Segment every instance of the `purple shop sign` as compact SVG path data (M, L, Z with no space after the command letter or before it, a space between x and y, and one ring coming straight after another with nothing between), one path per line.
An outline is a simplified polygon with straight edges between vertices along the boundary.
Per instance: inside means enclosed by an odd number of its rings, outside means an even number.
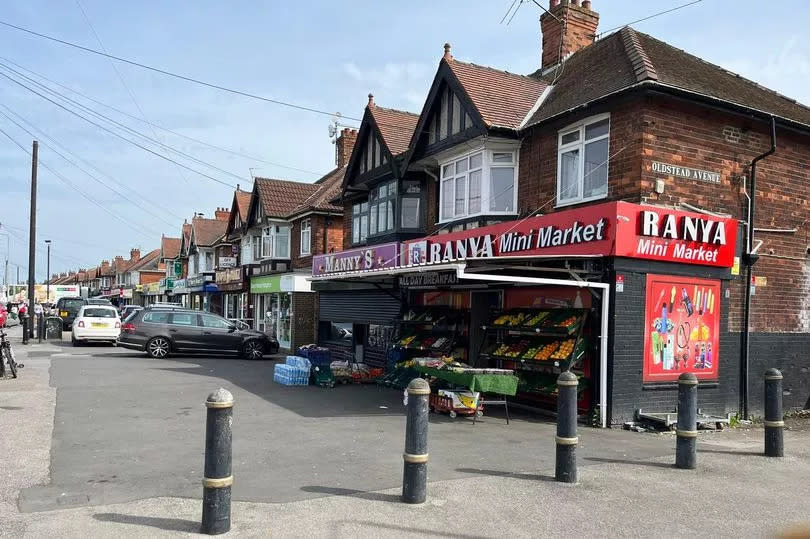
M313 258L312 273L313 277L343 273L356 272L388 268L393 268L399 266L399 243L387 243L322 255L318 255Z

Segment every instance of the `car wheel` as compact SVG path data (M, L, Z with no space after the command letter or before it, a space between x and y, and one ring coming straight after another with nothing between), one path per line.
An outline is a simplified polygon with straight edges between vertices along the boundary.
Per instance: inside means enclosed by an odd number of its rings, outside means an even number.
M165 337L154 337L147 342L146 349L147 353L151 358L158 359L162 359L168 356L170 351L170 343Z
M264 355L264 345L260 341L256 340L252 340L247 342L244 346L244 355L247 359L256 360L262 359Z

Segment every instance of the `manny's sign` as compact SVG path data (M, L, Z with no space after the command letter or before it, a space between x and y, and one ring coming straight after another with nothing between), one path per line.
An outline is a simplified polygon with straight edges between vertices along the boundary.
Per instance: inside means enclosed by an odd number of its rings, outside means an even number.
M402 265L440 264L473 259L502 258L615 256L724 267L732 267L738 226L736 220L651 206L643 206L622 202L611 202L447 234L441 234L404 243L402 254Z

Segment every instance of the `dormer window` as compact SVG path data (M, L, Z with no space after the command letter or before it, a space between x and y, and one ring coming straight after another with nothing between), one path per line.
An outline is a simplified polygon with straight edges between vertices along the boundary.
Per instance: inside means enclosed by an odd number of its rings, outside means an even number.
M441 176L440 183L440 221L445 222L481 215L512 215L516 213L517 150L485 149L443 161L440 165Z

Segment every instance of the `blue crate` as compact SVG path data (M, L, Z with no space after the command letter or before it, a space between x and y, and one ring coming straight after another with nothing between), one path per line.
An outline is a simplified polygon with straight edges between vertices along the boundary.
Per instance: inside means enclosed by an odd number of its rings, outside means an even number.
M328 367L332 363L332 359L331 350L324 348L318 348L314 349L310 349L308 352L308 358L312 366Z

